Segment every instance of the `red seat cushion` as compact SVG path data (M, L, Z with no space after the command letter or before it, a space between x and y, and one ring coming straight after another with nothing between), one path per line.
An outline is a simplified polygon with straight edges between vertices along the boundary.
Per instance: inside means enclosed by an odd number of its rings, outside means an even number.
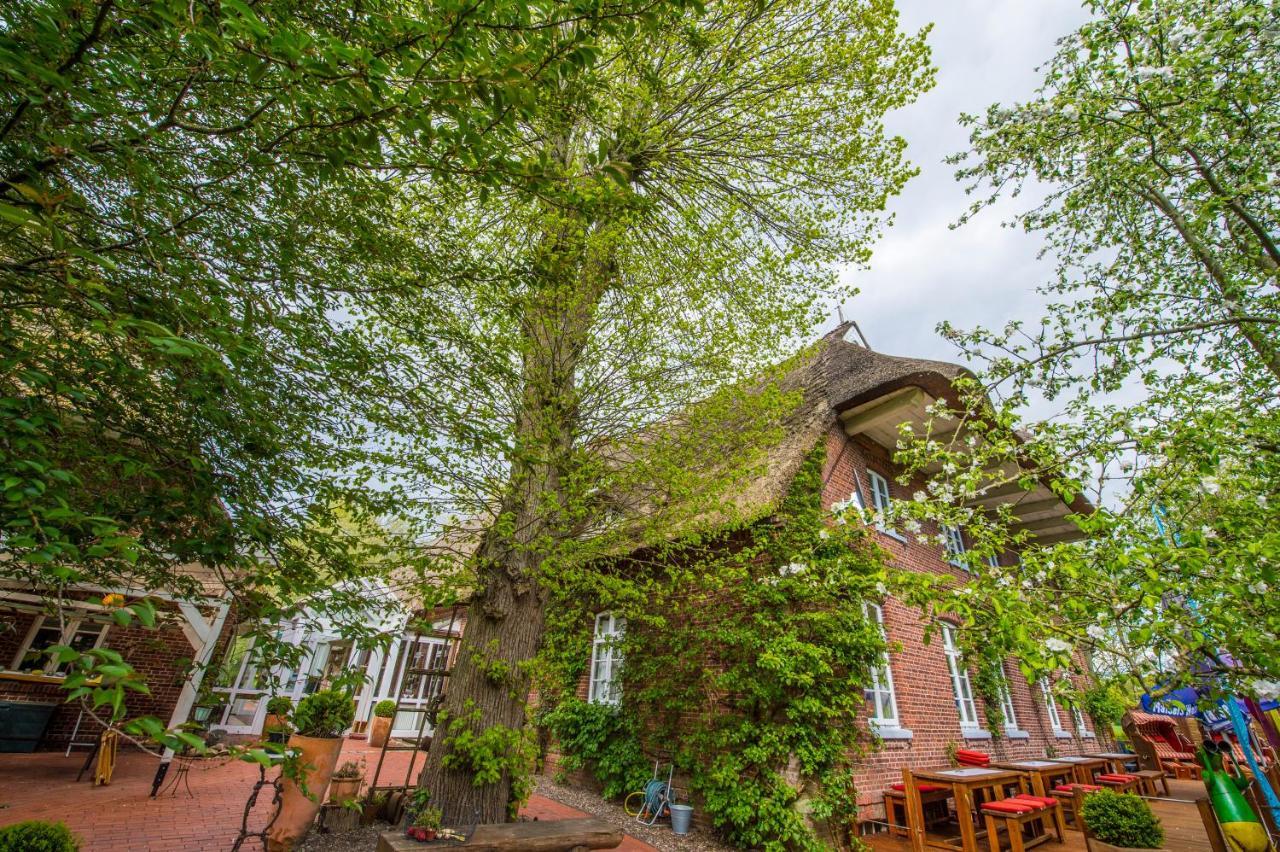
M1100 785L1084 784L1074 784L1065 784L1059 785L1054 788L1055 792L1069 793L1073 793L1076 787L1086 792L1095 792L1102 789Z
M1125 774L1119 774L1112 773L1098 775L1096 780L1105 782L1122 783L1131 783L1140 779L1136 776Z
M1019 814L1031 813L1042 809L1027 802L1008 799L993 802L985 803L980 807L984 811L990 811L998 813Z
M924 793L942 791L948 789L944 786L921 782L917 782L917 791ZM901 783L893 783L890 788L896 791L905 791L905 784Z
M1049 797L1042 797L1030 794L1018 794L1012 798L1016 801L1023 801L1038 807L1053 807L1057 805L1057 800Z
M955 754L955 758L957 762L963 765L984 767L989 765L990 761L990 755L978 751L963 749L958 749Z

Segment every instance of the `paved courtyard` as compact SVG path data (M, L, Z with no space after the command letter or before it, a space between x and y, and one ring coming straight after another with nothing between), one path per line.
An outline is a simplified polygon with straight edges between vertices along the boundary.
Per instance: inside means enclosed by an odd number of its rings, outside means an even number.
M0 755L0 825L34 819L65 822L84 842L82 852L169 852L230 849L239 831L245 803L258 774L257 767L238 761L212 761L189 772L190 792L167 790L154 800L148 796L157 761L146 754L121 751L112 785L93 788L87 779L77 784L75 779L86 754L82 749L66 757L60 752ZM587 814L536 794L521 813L526 817L547 820L581 817ZM360 739L347 739L340 760L365 760L370 778L377 760L377 752ZM389 752L381 778L392 784L403 779L411 755L407 752ZM248 817L251 831L265 824L270 815L271 790L265 787L258 804ZM636 852L655 848L629 836L618 849ZM258 841L249 841L244 848L250 850L262 849Z

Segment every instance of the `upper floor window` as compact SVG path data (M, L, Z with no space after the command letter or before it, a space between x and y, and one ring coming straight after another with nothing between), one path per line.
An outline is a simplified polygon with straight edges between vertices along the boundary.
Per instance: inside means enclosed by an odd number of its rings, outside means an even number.
M967 569L967 565L963 559L966 549L962 532L958 526L943 525L942 530L944 538L947 561L954 566Z
M968 671L964 664L957 640L956 627L942 622L941 629L944 650L952 683L954 697L962 729L978 729L979 722Z
M898 728L899 722L889 657L887 650L883 655L880 665L873 668L871 672L871 683L864 691L868 707L869 719L875 726L883 728ZM883 610L881 606L869 602L863 604L864 614L876 623L882 639L888 640L884 628Z
M1018 729L1018 724L1016 711L1006 675L1001 671L998 688L1005 729Z
M1000 561L999 556L995 554L988 555L985 560L987 565L992 568L1000 568Z
M888 482L885 477L873 471L868 470L869 487L872 507L877 515L875 525L880 531L900 540L904 540L900 533L887 527L884 514L889 510L892 503Z
M66 664L60 665L44 653L48 648L55 645L66 645L78 651L84 652L101 646L107 633L107 624L80 617L67 619L64 627L55 619L40 615L32 626L12 662L12 670L45 674L53 676L65 674Z
M591 669L588 693L588 700L593 703L618 704L621 697L621 689L618 675L622 665L621 641L625 633L626 620L608 611L596 615L592 647Z
M1046 709L1047 714L1052 728L1055 733L1065 733L1054 694L1050 685L1048 679L1041 679L1039 683Z

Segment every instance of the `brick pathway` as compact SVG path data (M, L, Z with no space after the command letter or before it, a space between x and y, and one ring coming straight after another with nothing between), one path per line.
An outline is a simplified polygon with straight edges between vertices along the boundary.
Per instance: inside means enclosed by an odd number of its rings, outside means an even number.
M191 797L184 788L175 795L166 792L154 800L148 797L157 759L138 753L121 751L112 785L94 788L86 781L74 782L86 752L80 750L65 758L59 751L24 755L0 754L0 825L34 819L65 822L84 841L81 852L176 852L228 850L238 833L244 805L258 773L256 767L239 761L212 762L206 767L196 766L189 774ZM529 818L552 820L586 816L586 814L536 794L521 813ZM347 739L340 760L365 760L370 776L378 756L363 740ZM402 780L411 754L405 752L390 752L381 778L392 783ZM263 825L270 816L270 789L265 788L250 818L251 829ZM655 848L627 836L619 850L642 852ZM248 843L246 849L260 849L256 843Z

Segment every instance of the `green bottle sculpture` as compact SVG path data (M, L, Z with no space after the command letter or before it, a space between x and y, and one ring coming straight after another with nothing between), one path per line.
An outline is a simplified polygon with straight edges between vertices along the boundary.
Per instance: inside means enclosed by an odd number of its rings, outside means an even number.
M1267 833L1242 792L1248 785L1249 779L1238 772L1231 774L1224 767L1223 750L1230 750L1229 744L1206 740L1197 753L1204 769L1203 780L1208 791L1210 800L1228 846L1234 852L1267 852L1272 849Z

